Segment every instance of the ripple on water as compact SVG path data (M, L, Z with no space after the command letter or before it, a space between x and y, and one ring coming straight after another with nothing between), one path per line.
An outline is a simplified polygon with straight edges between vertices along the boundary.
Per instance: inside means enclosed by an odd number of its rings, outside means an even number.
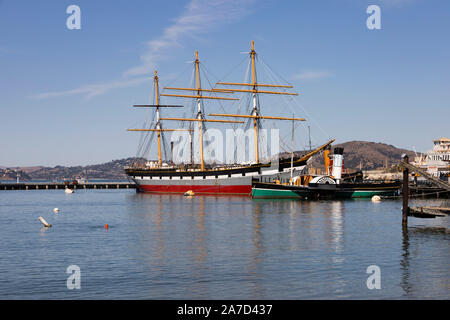
M445 218L426 220L410 218L408 232L401 231L401 201L383 201L379 203L364 200L352 201L260 201L239 197L195 197L188 199L182 196L137 194L132 190L80 190L69 196L57 190L42 191L16 191L0 192L0 225L5 226L2 231L0 270L0 298L61 299L352 299L450 298L450 280L449 220ZM381 267L382 290L368 290L366 269L369 265L377 265ZM81 290L67 290L67 267L74 264L81 268ZM44 229L37 219L40 215L54 226ZM55 207L61 210L57 213L52 212Z

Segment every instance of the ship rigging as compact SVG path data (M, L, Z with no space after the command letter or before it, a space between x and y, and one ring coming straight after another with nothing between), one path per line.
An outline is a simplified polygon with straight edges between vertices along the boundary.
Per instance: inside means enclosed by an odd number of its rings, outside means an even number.
M297 96L297 93L276 90L293 88L289 85L269 84L262 84L258 83L255 63L256 53L253 40L249 54L251 66L251 81L239 83L229 82L217 82L215 86L226 86L221 88L214 88L206 89L201 86L200 71L200 61L196 50L194 63L195 85L189 88L181 87L164 87L165 90L183 91L183 94L159 93L159 79L156 72L154 78L155 97L156 103L152 105L135 105L135 107L146 107L155 108L156 114L156 123L149 128L137 129L129 129L129 131L137 131L157 134L158 148L158 164L150 166L137 165L126 169L126 173L138 186L137 190L147 192L170 192L183 193L189 190L193 190L197 193L213 193L250 194L253 181L280 179L280 177L292 177L294 170L298 175L305 166L307 160L317 153L325 149L333 140L310 152L300 157L294 157L291 153L291 159L278 159L278 154L275 161L262 162L260 156L260 147L259 138L261 130L261 120L272 120L305 121L304 118L269 116L262 115L259 100L259 94ZM245 124L242 120L251 121L253 125L254 139L254 162L247 164L242 163L226 164L211 167L205 164L204 148L206 128L205 123ZM178 165L162 161L161 137L167 131L188 131L190 139L191 164ZM252 105L250 114L209 113L206 118L203 103L204 99L216 101L238 101L239 99L225 96L233 93L251 94ZM196 103L196 115L190 118L180 117L161 117L160 108L180 108L180 105L159 105L160 97L193 99ZM193 162L192 134L194 130L192 124L197 124L199 157L199 166ZM189 122L189 128L167 129L161 124L166 122L173 121ZM210 117L233 118L237 120L229 120L215 119Z

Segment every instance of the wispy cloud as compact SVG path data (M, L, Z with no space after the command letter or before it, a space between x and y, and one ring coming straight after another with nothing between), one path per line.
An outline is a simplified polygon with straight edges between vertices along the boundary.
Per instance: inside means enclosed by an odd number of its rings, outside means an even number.
M205 34L222 25L232 23L242 18L248 11L248 6L254 0L192 0L187 6L185 11L181 16L174 20L174 23L165 29L160 37L147 42L146 46L147 48L145 53L141 55L141 64L124 72L124 76L135 76L149 73L154 69L158 62L166 58L169 50L175 47L182 46L181 42L187 38L196 38L201 35Z
M167 59L170 54L170 50L176 47L181 47L186 40L196 39L200 36L211 32L223 25L235 22L245 16L249 11L249 4L256 0L191 0L187 5L182 15L177 18L167 27L163 30L161 35L147 42L145 51L140 57L140 63L134 67L124 71L121 78L113 82L86 85L75 89L57 92L49 92L33 95L32 98L38 99L42 99L61 96L83 94L89 98L103 94L113 89L136 85L148 80L150 78L135 78L139 76L147 75L153 72L160 61Z
M103 94L109 91L109 90L137 85L147 81L149 81L153 78L147 77L143 77L126 80L121 80L113 82L98 84L92 84L83 86L75 89L63 91L55 92L49 92L37 94L30 97L37 99L41 99L80 94L85 94L87 99L91 98L95 96Z
M326 71L305 71L307 72L300 73L293 76L292 78L298 80L313 80L317 79L326 78L333 76L334 75L330 72Z

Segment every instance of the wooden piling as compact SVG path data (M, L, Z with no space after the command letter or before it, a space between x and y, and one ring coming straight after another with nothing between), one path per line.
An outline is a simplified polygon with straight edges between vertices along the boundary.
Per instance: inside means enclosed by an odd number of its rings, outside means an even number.
M402 196L403 200L402 217L402 225L403 227L407 227L408 216L409 206L408 208L409 188L409 169L405 167L403 167L403 177ZM409 159L407 155L406 154L403 158L404 163L409 163Z

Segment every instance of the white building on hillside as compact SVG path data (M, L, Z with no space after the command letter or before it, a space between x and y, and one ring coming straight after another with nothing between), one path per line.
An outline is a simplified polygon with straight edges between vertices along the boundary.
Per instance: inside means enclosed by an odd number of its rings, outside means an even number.
M427 172L434 176L444 178L449 176L450 172L450 139L443 137L444 138L434 140L433 150L429 151L427 154L415 157L413 164L422 168L427 169Z

